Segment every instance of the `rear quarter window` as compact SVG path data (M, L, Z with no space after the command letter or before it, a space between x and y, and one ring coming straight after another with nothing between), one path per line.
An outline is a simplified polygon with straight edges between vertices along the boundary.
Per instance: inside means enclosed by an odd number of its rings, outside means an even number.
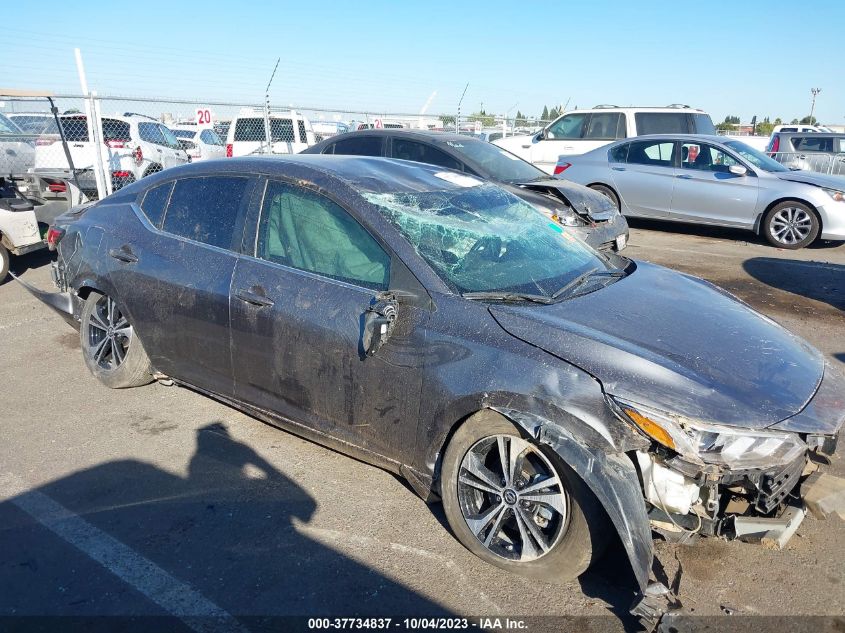
M173 188L173 182L169 182L149 189L145 194L140 205L142 211L149 221L157 228L161 228L161 222L164 216L165 209Z
M660 134L671 134L688 133L688 128L687 113L683 112L668 112L664 113L658 112L635 113L635 121L637 129L637 135Z
M371 156L383 156L383 137L377 136L367 136L363 135L337 141L333 147L333 154L346 155Z

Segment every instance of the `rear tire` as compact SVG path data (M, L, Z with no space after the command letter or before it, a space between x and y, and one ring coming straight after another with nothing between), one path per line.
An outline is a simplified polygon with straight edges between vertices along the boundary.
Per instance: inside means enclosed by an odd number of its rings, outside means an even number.
M820 221L814 210L807 205L796 201L786 201L776 205L765 215L762 226L763 235L773 245L777 247L792 250L797 250L809 245L816 240L820 231Z
M601 184L593 184L588 187L608 198L618 211L621 211L620 201L613 189L605 185Z
M90 372L105 386L115 389L142 386L153 381L151 365L139 338L134 334L134 329L115 302L107 295L92 291L85 302L81 316L80 339L84 361Z
M0 284L4 283L8 275L10 267L10 254L8 250L0 243Z
M444 455L441 476L441 495L448 522L454 534L465 547L485 561L516 574L548 582L568 582L585 571L604 549L608 520L599 503L579 477L548 447L535 444L501 414L486 410L473 415L456 431ZM512 479L501 467L503 451L515 473ZM543 504L529 501L540 497L544 499ZM552 482L547 486L537 486L545 481Z

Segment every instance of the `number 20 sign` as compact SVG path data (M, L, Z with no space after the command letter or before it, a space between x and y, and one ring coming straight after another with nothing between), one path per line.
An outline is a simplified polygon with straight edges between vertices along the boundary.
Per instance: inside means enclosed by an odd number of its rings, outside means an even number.
M206 108L198 108L196 111L196 121L197 125L212 125L212 116L210 110Z

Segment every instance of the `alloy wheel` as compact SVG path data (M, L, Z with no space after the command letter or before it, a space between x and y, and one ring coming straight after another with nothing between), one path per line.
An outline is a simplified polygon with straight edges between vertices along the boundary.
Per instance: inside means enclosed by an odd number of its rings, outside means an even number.
M808 212L803 209L795 207L785 207L774 214L770 222L771 234L775 240L783 244L792 245L805 240L811 233L813 226L813 221Z
M478 441L466 453L461 464L458 477L458 501L466 524L478 540L493 554L512 561L525 562L540 558L552 550L566 532L569 516L569 499L559 474L546 456L536 447L522 438L509 435L494 435Z
M88 321L88 329L86 338L88 346L88 352L98 366L107 370L115 370L124 362L132 337L133 332L132 327L115 302L109 296L103 296L97 301Z

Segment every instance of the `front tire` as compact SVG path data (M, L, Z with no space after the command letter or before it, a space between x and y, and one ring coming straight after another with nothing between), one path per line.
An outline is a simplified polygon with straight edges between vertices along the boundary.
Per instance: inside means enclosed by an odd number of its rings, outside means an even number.
M463 545L483 560L513 573L548 582L568 582L584 572L603 550L607 519L595 498L583 482L554 452L523 437L518 428L502 416L492 411L483 411L474 415L458 429L450 442L443 459L441 493L445 512L451 529Z
M134 329L115 301L109 296L92 291L86 300L81 315L80 340L84 361L89 370L102 384L114 389L134 387L144 385L153 381L151 365L139 338L134 334Z
M763 221L763 234L770 243L777 247L792 250L796 250L809 245L818 237L820 230L820 224L819 219L814 210L807 205L796 201L787 201L779 204L769 210Z
M10 254L8 250L0 243L0 284L4 283L8 275L10 268Z

